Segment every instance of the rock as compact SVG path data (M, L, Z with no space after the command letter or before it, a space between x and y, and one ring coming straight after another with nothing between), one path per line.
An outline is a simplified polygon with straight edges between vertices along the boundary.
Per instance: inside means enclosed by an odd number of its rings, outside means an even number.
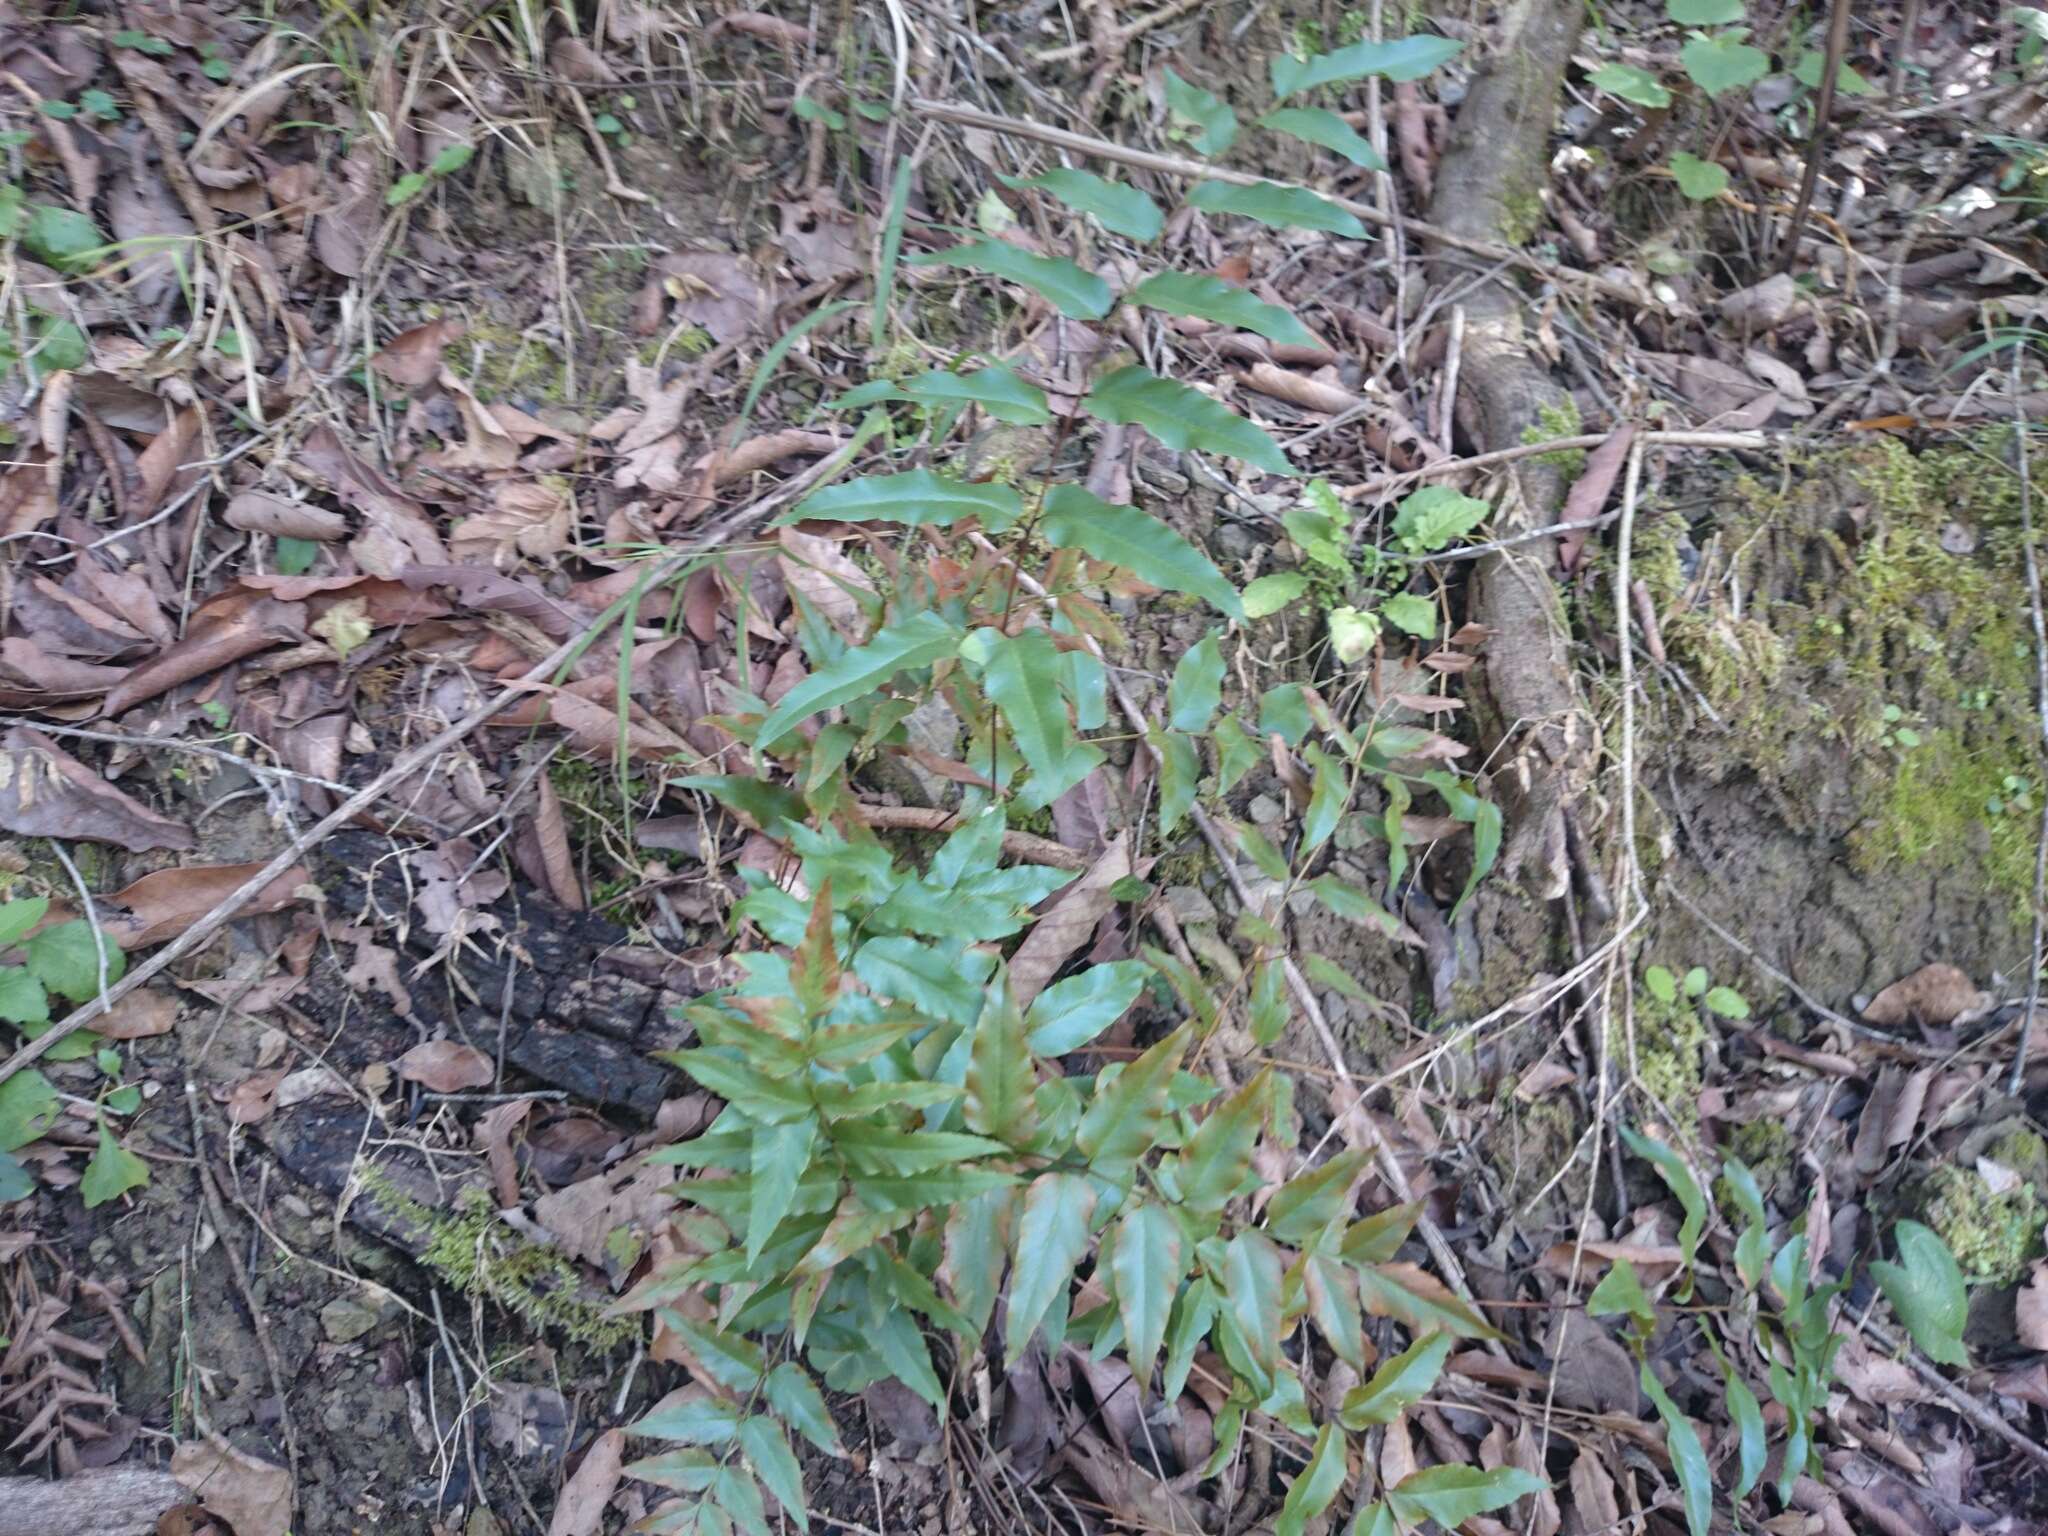
M1166 889L1163 894L1165 904L1181 924L1217 924L1220 920L1216 907L1207 895L1196 886L1176 885Z
M321 1308L320 1317L323 1334L332 1343L345 1344L357 1340L378 1326L381 1317L376 1309L352 1298L338 1297Z
M1269 795L1261 794L1254 797L1249 804L1248 811L1250 818L1255 824L1263 826L1274 824L1282 820L1285 815L1285 809L1281 802Z

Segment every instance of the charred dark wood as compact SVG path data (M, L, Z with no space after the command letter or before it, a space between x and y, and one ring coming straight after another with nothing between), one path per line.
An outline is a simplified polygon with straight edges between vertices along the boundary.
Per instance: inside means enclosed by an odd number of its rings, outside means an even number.
M675 1084L674 1074L652 1061L649 1053L682 1044L688 1033L675 1014L688 995L626 972L647 970L644 957L627 952L627 931L598 915L568 911L530 891L515 891L479 911L492 920L441 954L442 938L428 931L414 911L401 846L376 834L348 831L329 840L318 868L331 920L369 930L375 942L401 952L402 1000L349 978L362 970L348 942L320 946L293 1005L321 1035L313 1044L345 1074L398 1057L418 1041L443 1036L462 1040L545 1085L592 1104L650 1119Z

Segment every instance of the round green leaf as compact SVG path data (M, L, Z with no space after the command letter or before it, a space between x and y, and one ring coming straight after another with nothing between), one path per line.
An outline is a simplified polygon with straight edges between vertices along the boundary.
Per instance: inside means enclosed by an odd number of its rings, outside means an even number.
M1242 597L1245 616L1250 619L1259 619L1280 611L1307 593L1309 585L1307 577L1298 572L1271 572L1255 579L1245 587Z
M1589 77L1590 83L1599 89L1628 102L1654 110L1669 107L1672 101L1671 93L1652 72L1634 66L1618 63L1607 63L1593 71Z
M92 218L75 210L53 205L38 205L32 209L20 241L32 255L60 269L77 270L90 264L90 255L105 245L105 237Z
M0 1084L0 1151L11 1152L37 1139L55 1123L61 1111L61 1105L55 1091L41 1073L25 1067Z
M1872 1262L1870 1272L1917 1345L1931 1358L1940 1363L1966 1368L1970 1361L1961 1341L1967 1317L1967 1292L1959 1266L1942 1238L1920 1222L1900 1221L1894 1231L1900 1262Z
M105 981L111 987L126 971L126 956L109 935L96 936L92 925L84 919L75 919L46 928L35 935L27 943L27 964L48 990L76 1002L85 1002L99 995L101 957L104 953Z
M1681 151L1673 155L1670 168L1682 194L1693 201L1705 201L1716 197L1729 186L1730 175L1726 168L1714 162L1704 160L1688 152Z
M1753 84L1769 71L1769 56L1762 51L1727 34L1691 38L1680 50L1680 61L1689 77L1709 95L1718 95Z

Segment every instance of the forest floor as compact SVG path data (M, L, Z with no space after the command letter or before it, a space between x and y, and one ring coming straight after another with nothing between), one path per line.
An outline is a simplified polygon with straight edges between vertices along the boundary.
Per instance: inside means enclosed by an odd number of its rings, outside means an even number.
M1357 1211L1418 1202L1414 1259L1500 1330L1339 1469L1366 1489L1431 1466L1519 1467L1553 1490L1444 1521L1478 1533L1687 1529L1686 1422L1722 1529L1929 1536L2048 1528L2048 1044L2039 1028L2048 655L2033 535L2048 383L2048 18L1985 6L1851 5L1820 137L1829 16L1699 0L1600 6L1499 155L1540 169L1476 214L1456 189L1488 150L1460 114L1515 48L1486 6L1416 16L1455 55L1322 88L1319 143L1250 125L1275 102L1269 58L1333 56L1373 35L1381 8L1285 3L788 6L84 5L0 10L5 464L0 484L0 1012L13 1058L0 1071L0 1445L43 1530L596 1535L663 1509L617 1431L705 1370L675 1327L607 1307L702 1238L649 1153L704 1133L720 1102L654 1056L690 1041L681 1013L773 937L734 911L751 878L792 881L784 795L846 769L851 818L912 864L997 789L986 720L936 694L867 736L838 724L765 767L749 733L913 579L952 599L990 577L1078 581L1133 720L1090 721L1099 761L1045 806L1011 809L1005 856L1082 875L1037 908L1035 982L1158 954L1164 975L1067 1070L1137 1056L1212 987L1230 1028L1274 955L1308 978L1279 1028L1220 1037L1308 1083L1260 1150L1254 1207L1340 1136L1377 1150ZM1207 1375L1140 1414L1128 1364L1071 1345L1013 1366L956 1353L940 1413L893 1379L831 1396L844 1456L803 1452L812 1519L844 1531L1290 1529L1313 1428L1263 1412L1222 1474L1207 1467L1231 1408ZM1187 593L1036 545L1010 565L972 529L783 516L838 476L925 467L1000 486L1052 465L1173 528L1245 597L1213 686L1229 726L1180 774L1167 751L1215 618ZM1182 309L1076 319L1046 287L923 262L964 236L1134 283L1163 263L1298 316L1304 337ZM1280 443L1293 478L1081 415L1086 380L1135 359L1226 404ZM1755 1224L1825 1296L1810 1461L1778 1480L1793 1414L1764 1385L1799 1349L1759 1323L1732 1158L1754 1174ZM1340 198L1371 238L1182 206L1190 159ZM1861 1264L1894 1256L1901 1221L1938 1234L1968 1305L1929 1334ZM1124 179L1172 209L1152 249L1018 181L1065 164ZM919 398L920 377L970 360L1013 366L1053 419ZM1769 1468L1693 1312L1742 1309ZM1360 721L1409 732L1417 792L1328 767ZM1484 512L1440 540L1411 542L1407 498L1431 486ZM1362 1373L1304 1342L1309 1401L1335 1410ZM1218 859L1217 825L1282 849L1284 882ZM1625 1271L1659 1306L1586 1308L1596 1281ZM1680 1179L1627 1154L1632 1126L1679 1150ZM1701 48L1762 63L1718 91ZM1512 358L1483 317L1513 295Z

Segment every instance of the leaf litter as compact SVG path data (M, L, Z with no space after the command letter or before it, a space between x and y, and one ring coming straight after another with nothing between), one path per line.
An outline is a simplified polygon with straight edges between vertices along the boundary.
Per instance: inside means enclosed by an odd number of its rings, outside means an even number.
M882 155L872 99L796 66L821 45L808 26L766 13L729 13L706 44L773 97L766 207L733 215L731 145L670 192L706 215L682 244L630 199L589 192L654 170L629 140L662 132L645 50L677 46L675 18L626 5L589 39L548 24L552 70L594 94L555 122L581 169L568 173L521 128L519 39L443 32L439 54L370 46L351 85L245 17L141 8L115 33L23 22L8 66L46 109L23 117L28 219L14 249L11 328L41 348L18 364L0 530L20 545L0 649L5 705L52 727L86 722L126 741L64 743L17 719L0 756L0 826L18 839L118 849L89 879L102 932L124 951L162 946L208 915L299 827L506 681L523 701L369 813L407 868L400 905L337 921L332 867L292 868L243 905L236 946L184 990L283 1019L328 945L351 992L408 1019L422 987L464 988L469 953L518 954L518 901L624 919L617 947L657 977L701 950L773 954L796 946L731 916L745 871L802 890L785 793L873 755L877 808L942 810L1005 773L979 722L946 705L902 741L860 741L831 708L787 720L805 755L747 795L702 784L751 774L748 726L819 685L837 652L869 643L909 582L958 598L992 568L966 539L902 543L872 524L795 520L677 588L639 586L649 556L855 440L812 408L862 375L864 306L771 352L820 303L864 292L890 187L873 168L833 176L835 134ZM1726 1047L1675 1142L1763 1145L1780 1125L1798 1149L1760 1170L1770 1241L1806 1219L1806 1278L1818 1285L1857 1247L1884 1238L1874 1281L1926 1357L1987 1359L1993 1411L2042 1408L2039 1213L2024 1204L2048 1173L2034 1128L1978 1135L2006 1111L1985 1044L2014 1011L2010 979L1938 960L1852 1009L1780 1041L1702 1001ZM1372 1471L1395 1508L1491 1527L1604 1529L1648 1492L1675 1519L1689 1488L1677 1418L1644 1430L1626 1333L1574 1311L1575 1280L1630 1269L1656 1298L1742 1263L1744 1220L1720 1202L1703 1238L1678 1187L1636 1181L1577 1234L1476 1190L1464 1149L1497 1109L1465 1083L1445 1098L1398 1087L1370 1110L1438 1220L1480 1222L1506 1258L1491 1299L1563 1318L1561 1335L1519 1318L1490 1377L1450 1368L1435 1403L1389 1425ZM1106 514L1181 460L1157 450L1225 406L1256 417L1248 447L1299 431L1317 472L1352 484L1451 462L1457 431L1393 342L1396 293L1345 277L1344 242L1241 226L1234 192L1174 229L1176 256L1283 309L1323 289L1308 350L1185 316L1166 333L1174 381L1150 381L1088 481ZM307 1104L362 1102L425 1147L479 1149L496 1209L570 1255L572 1280L608 1296L699 1241L629 1130L544 1097L433 1106L505 1084L490 1038L427 1037L356 1071L231 1046L205 1069L232 1122L257 1128ZM1175 757L1138 754L1073 775L1047 816L1080 878L1033 904L1005 970L1023 1011L1082 965L1133 964L1158 940L1162 979L1091 1037L1129 1059L1175 1014L1255 997L1270 925L1303 916L1313 890L1277 888L1265 909L1178 916L1148 888L1174 844ZM1139 1524L1207 1520L1225 1491L1288 1525L1333 1466L1283 1401L1256 1406L1268 1450L1199 1478L1231 1405L1193 1385L1173 1404L1144 1401L1122 1357L1067 1348L989 1398L975 1429L1028 1452L986 1474L1050 1479ZM1742 289L1650 253L1642 272L1681 295L1679 329L1650 347L1611 312L1539 320L1553 362L1597 334L1691 428L1788 427L1840 389L1855 283L1840 248ZM1971 1420L1898 1358L1850 1334L1833 1374L1893 1429L1844 1427L1795 1507L1888 1530L1942 1529L2034 1484L1931 1471ZM1153 582L1108 579L1060 611L1046 657L1081 666L1083 632L1152 644L1117 662L1160 723L1176 645ZM1071 421L1105 337L1023 285L1021 326L977 314L975 338ZM175 1147L75 1063L50 1066L72 1103L14 1151L56 1190L127 1174L87 1155L110 1120L145 1153ZM243 1536L292 1520L289 1472L219 1441L180 1446L172 1470ZM1604 534L1638 429L1606 419L1566 503L1555 566L1583 589L1606 578ZM654 1507L607 1427L573 1457L553 1527L592 1532ZM989 266L1013 281L1066 248L1036 222L1047 193L974 174ZM1475 651L1414 646L1443 687L1387 689L1386 705L1443 725L1407 742L1415 763L1453 760ZM1952 1278L1902 1215L1944 1163L1995 1230ZM1704 1335L1672 1329L1657 1356L1724 1475L1737 1437ZM161 1088L194 1023L157 987L130 995L95 1033L136 1049ZM1252 783L1296 827L1330 806L1314 761L1279 719L1252 746L1274 760ZM1391 87L1400 175L1425 206L1444 141L1434 82ZM889 1463L906 1527L944 1504L921 1451L943 1436L916 1394L875 1422L914 1453ZM1221 69L1202 88L1146 77L1159 144L1184 116L1216 142L1237 82ZM1574 1099L1586 1062L1570 1042L1557 1057L1479 1065L1531 1104ZM1554 214L1566 241L1622 261L1597 178L1566 183ZM1470 817L1367 808L1440 857L1477 837ZM1432 1472L1519 1471L1556 1486L1507 1510ZM2006 290L2025 261L1967 241L2031 236L1957 218L1978 286ZM1859 410L1921 430L1972 410L1968 397L1925 409L1879 381ZM1321 1132L1247 1159L1262 1210ZM1458 1304L1407 1249L1395 1317ZM1996 1264L2016 1293L2009 1323L1955 1310ZM895 275L913 305L951 303L958 272L913 265ZM1775 186L1799 153L1763 116L1753 178ZM1935 341L1956 294L1898 310L1913 348ZM923 184L898 235L919 255L943 246ZM686 1144L715 1124L699 1107L654 1121L660 1142ZM1233 590L1283 541L1271 517L1229 572ZM1644 63L1677 69L1683 45L1646 13ZM1843 151L1865 168L1902 127L1879 117ZM1605 1415L1566 1448L1544 1406ZM1090 577L1087 540L1047 571L1074 589ZM1375 1068L1447 1059L1408 1034ZM1358 341L1389 348L1372 378L1341 358ZM77 893L22 862L69 922ZM1915 40L1960 81L1968 48ZM1302 1282L1300 1305L1317 1328L1336 1302ZM590 643L556 673L533 664L576 636ZM1283 559L1312 568L1311 541L1290 523ZM1301 1367L1345 1371L1304 1331ZM1333 868L1360 846L1333 812ZM1233 505L1286 502L1248 478ZM1134 846L1150 805L1168 832ZM569 340L590 322L609 357ZM1927 1040L1941 1060L1885 1054Z

